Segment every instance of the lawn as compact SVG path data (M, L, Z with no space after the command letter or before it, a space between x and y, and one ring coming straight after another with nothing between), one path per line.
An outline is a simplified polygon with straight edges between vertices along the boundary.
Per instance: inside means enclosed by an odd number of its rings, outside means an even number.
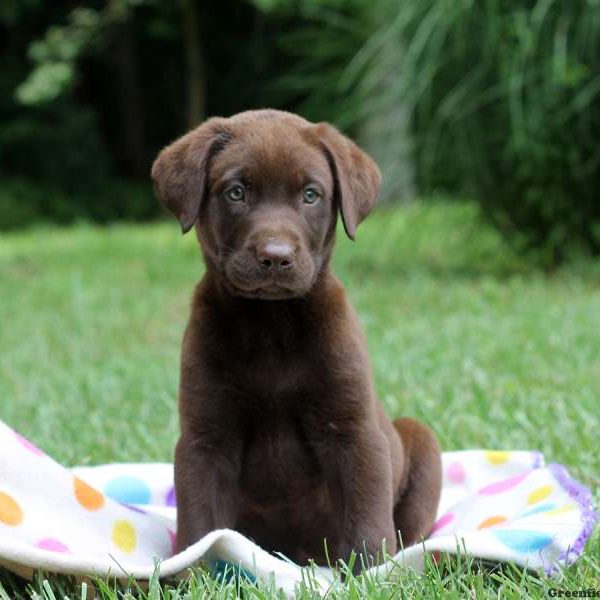
M547 274L512 253L468 204L439 203L378 212L360 230L354 244L339 236L334 263L367 332L377 391L392 416L412 415L430 424L446 450L481 447L499 449L540 449L550 460L564 463L600 497L600 264L582 260ZM82 225L67 229L44 227L0 237L0 418L64 464L92 464L116 461L171 461L178 426L176 408L179 348L193 287L204 269L192 234L182 239L174 221L147 225L100 228ZM488 572L467 561L440 568L431 564L424 577L410 573L394 586L353 577L335 598L443 597L546 597L550 587L568 590L600 587L600 537L597 532L582 559L556 582L510 569ZM178 589L162 588L165 598L235 597L235 584L217 584L200 571ZM19 580L2 572L0 576L8 598L36 593L46 598L71 596L69 580L40 577L27 592ZM270 598L273 590L244 583L247 598ZM137 593L120 587L120 596L108 585L98 590L101 598L131 597ZM162 597L156 581L148 597ZM314 597L307 589L300 596Z

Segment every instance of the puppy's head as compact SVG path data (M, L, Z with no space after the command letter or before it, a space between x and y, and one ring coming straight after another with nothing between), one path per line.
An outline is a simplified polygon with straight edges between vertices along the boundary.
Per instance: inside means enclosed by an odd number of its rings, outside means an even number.
M196 226L208 268L216 272L230 291L239 296L266 299L283 299L306 295L331 256L337 213L341 214L347 235L353 239L358 225L368 214L374 205L379 191L380 175L376 164L350 140L326 123L313 124L293 114L272 110L244 112L230 118L212 118L163 150L154 163L152 173L156 192L166 209L179 219L184 233Z

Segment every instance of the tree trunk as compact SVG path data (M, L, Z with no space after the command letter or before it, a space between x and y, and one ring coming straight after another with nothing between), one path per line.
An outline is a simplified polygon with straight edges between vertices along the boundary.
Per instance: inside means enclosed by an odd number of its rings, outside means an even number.
M206 106L205 97L205 81L204 66L199 27L199 20L197 0L183 0L182 12L186 69L187 101L187 125L189 130L198 125L205 117Z
M128 172L136 178L146 178L148 169L145 147L145 135L143 101L140 85L139 67L132 25L128 20L118 26L116 45L116 61L118 74L119 104L122 127L121 126L122 144L122 155Z

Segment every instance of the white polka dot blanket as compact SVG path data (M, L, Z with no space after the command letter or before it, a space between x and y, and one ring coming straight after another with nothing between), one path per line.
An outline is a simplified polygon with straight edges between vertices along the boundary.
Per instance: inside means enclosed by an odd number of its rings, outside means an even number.
M68 469L59 464L0 421L0 565L26 577L35 569L64 574L130 577L146 581L158 567L162 577L187 575L189 567L202 563L213 569L230 564L241 568L248 577L272 578L289 595L304 576L300 568L275 555L270 554L237 532L225 529L211 532L183 553L174 555L176 512L172 464L116 464ZM424 543L405 549L377 569L392 578L401 574L398 564L422 570L426 552L435 558L441 553L464 553L488 561L507 562L552 573L577 559L598 519L589 490L572 478L561 464L545 464L542 456L537 452L468 450L443 453L443 491L434 531ZM332 574L325 568L312 571L318 583L327 586Z

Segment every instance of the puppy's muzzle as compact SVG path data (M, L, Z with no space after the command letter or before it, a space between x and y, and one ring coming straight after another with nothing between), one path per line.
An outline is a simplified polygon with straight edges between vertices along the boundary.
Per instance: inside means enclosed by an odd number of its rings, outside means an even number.
M301 232L294 222L285 215L270 213L256 219L253 229L246 234L239 250L227 255L224 272L228 282L234 289L235 293L253 298L280 299L296 297L306 294L314 283L318 267Z

